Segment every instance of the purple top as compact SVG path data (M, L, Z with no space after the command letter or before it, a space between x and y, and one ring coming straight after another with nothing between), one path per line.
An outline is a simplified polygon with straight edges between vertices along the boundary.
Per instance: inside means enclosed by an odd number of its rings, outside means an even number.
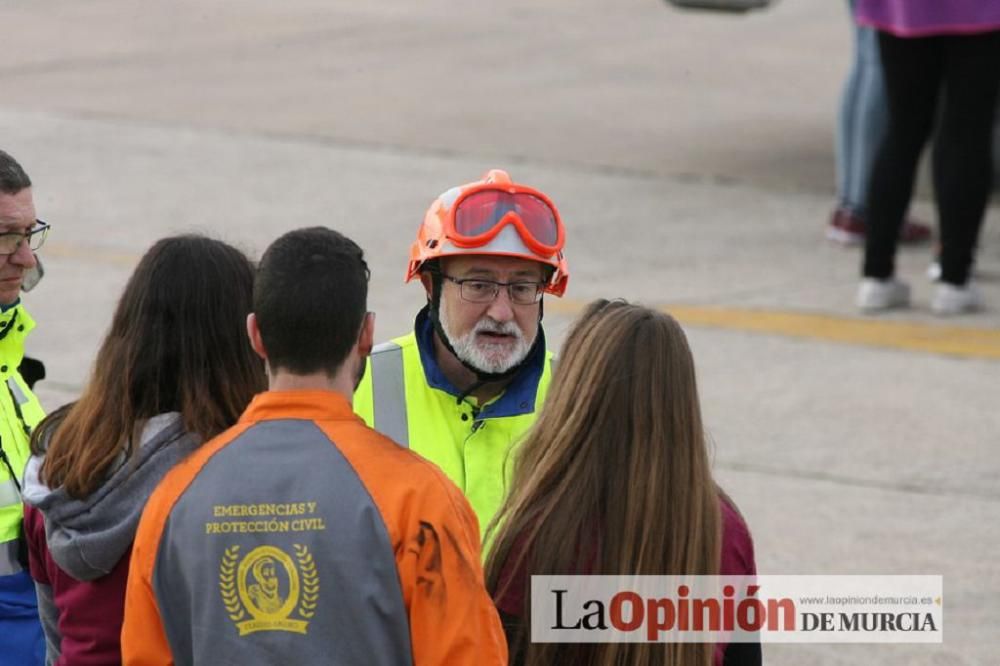
M1000 30L1000 0L857 0L855 14L858 23L903 37L914 37L953 34L971 34Z

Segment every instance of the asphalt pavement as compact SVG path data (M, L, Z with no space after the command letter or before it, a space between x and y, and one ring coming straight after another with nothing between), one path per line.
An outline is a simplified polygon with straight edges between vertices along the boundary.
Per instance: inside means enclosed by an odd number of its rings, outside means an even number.
M766 646L766 664L869 664L944 665L998 664L1000 497L1000 207L990 207L975 273L989 307L985 312L942 321L929 313L931 245L901 251L898 274L915 288L912 309L865 318L853 306L861 255L822 237L834 197L833 133L840 86L849 63L850 37L844 2L785 0L768 11L740 16L675 10L653 0L478 3L465 0L367 3L311 0L146 3L45 1L0 3L0 147L17 156L36 182L36 206L53 228L42 254L47 277L25 300L38 323L28 349L49 367L38 394L49 409L74 398L83 384L121 288L144 249L164 234L197 230L234 242L255 256L284 230L321 223L341 230L366 248L372 270L371 304L382 340L406 330L422 300L419 286L402 284L408 248L426 207L439 192L498 166L551 195L567 223L571 280L564 301L547 300L545 327L555 347L577 311L595 297L624 297L675 312L691 338L719 481L739 504L754 534L759 572L773 574L943 574L946 635L944 645ZM924 186L912 212L933 223L935 210Z

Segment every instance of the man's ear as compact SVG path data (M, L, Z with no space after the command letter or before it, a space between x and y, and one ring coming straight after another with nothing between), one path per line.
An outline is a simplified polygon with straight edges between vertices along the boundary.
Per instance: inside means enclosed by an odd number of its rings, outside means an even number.
M374 345L374 333L375 313L371 312L367 312L364 318L358 340L358 352L361 359L365 359L369 356Z
M433 289L433 279L429 270L425 270L420 273L420 279L423 286L424 287L427 300L430 301L432 297Z
M266 349L263 342L258 324L254 313L250 313L247 317L246 324L247 332L250 343L256 354L266 361L268 357Z

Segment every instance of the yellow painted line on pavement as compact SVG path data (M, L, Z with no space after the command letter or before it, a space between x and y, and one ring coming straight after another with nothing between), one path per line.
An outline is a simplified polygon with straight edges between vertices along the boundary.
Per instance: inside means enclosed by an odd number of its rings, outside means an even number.
M89 261L95 263L108 264L130 268L134 267L140 261L141 255L137 254L111 250L97 246L87 247L75 244L58 243L48 242L39 252L43 260L48 256Z
M733 330L854 345L894 349L962 357L1000 360L1000 330L926 323L892 321L792 312L776 310L683 305L666 305L658 308L669 313L684 325ZM574 315L585 309L586 302L563 299L546 299L545 308L561 314Z
M667 305L658 307L686 325L733 330L854 345L904 350L961 357L1000 360L1000 330L927 323L892 321L873 318L856 318L775 310L686 305ZM94 247L54 243L47 243L43 251L45 255L85 260L131 268L139 262L140 255ZM586 307L587 302L571 299L550 298L545 301L545 311L571 316L578 314Z

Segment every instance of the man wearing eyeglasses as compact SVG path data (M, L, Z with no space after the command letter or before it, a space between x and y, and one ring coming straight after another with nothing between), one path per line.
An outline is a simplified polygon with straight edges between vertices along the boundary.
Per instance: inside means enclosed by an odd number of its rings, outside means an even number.
M542 192L513 182L506 172L492 169L482 180L450 189L433 202L412 246L406 281L419 277L427 295L427 304L417 315L413 332L374 348L364 377L355 394L354 410L372 427L437 464L464 491L476 513L482 533L505 497L511 448L534 421L544 399L552 372L552 355L547 351L542 326L542 294L563 295L569 275L562 251L566 236L556 206Z
M23 286L38 264L33 250L40 248L49 226L36 219L30 179L18 163L4 151L0 150L0 384L0 525L0 666L11 664L31 666L44 664L45 644L38 616L35 586L27 569L26 549L22 536L22 510L20 483L29 453L28 446L31 431L44 416L41 406L18 370L24 356L24 340L36 324L21 304L20 295Z

